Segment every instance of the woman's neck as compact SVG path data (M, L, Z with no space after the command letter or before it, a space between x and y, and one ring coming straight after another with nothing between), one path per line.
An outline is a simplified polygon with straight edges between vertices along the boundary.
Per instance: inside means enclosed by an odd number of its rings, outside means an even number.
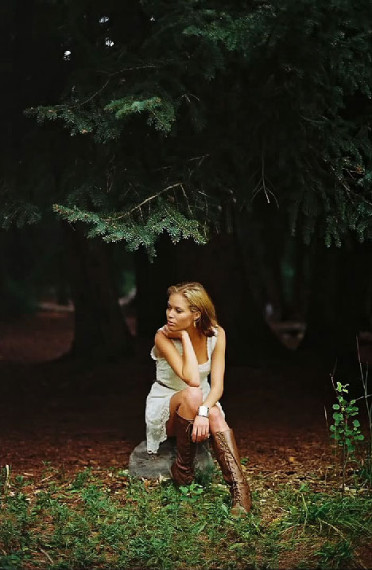
M206 336L196 328L197 327L191 326L187 331L192 342L192 343L197 342Z

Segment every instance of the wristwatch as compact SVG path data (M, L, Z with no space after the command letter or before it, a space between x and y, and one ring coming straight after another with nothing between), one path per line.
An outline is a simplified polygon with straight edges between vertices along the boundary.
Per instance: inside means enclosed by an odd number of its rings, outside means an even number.
M209 408L206 406L203 405L198 408L198 414L196 415L208 418L209 416Z

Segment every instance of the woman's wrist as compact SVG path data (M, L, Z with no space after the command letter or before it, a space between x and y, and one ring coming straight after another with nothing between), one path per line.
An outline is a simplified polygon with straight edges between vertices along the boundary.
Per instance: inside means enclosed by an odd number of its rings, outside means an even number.
M208 420L209 418L209 407L203 404L204 405L199 406L197 414L198 416L207 418Z

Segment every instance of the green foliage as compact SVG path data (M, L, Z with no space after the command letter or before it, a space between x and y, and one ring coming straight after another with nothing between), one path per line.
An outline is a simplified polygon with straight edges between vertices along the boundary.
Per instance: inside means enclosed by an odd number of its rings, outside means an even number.
M107 567L116 568L150 567L161 568L197 568L296 567L302 561L306 568L315 561L323 567L337 567L354 558L357 547L363 538L368 541L372 531L370 515L372 500L368 494L341 497L329 491L314 492L304 484L299 489L292 482L274 491L267 488L267 478L257 473L254 479L254 509L248 516L237 519L230 517L227 489L215 472L206 487L197 483L177 489L170 481L156 482L131 479L126 470L84 470L69 478L50 466L38 480L33 482L14 475L1 484L0 535L0 567L5 568L42 567L61 568ZM294 551L294 557L288 566L288 554Z
M150 98L141 100L137 100L132 97L126 97L112 102L105 107L105 110L114 112L117 119L122 119L134 113L139 113L146 112L149 116L147 123L150 125L154 125L157 130L167 133L171 130L172 124L175 120L175 111L171 101L167 101L157 96L155 96Z
M170 4L162 0L123 3L115 0L105 9L97 2L87 11L85 2L68 0L63 3L38 2L33 6L29 43L18 41L22 61L13 62L12 70L25 61L32 82L18 77L16 84L27 85L22 103L29 119L17 134L21 142L16 153L9 149L3 157L3 180L10 194L1 217L4 228L11 223L33 223L56 203L55 211L70 221L75 218L94 226L89 235L100 235L109 241L123 240L134 249L140 244L153 250L158 234L174 229L173 240L189 237L205 240L207 233L203 228L216 229L228 225L229 206L233 203L261 218L266 202L275 202L289 230L302 233L306 243L321 234L327 246L341 244L351 232L361 241L372 238L370 107L372 72L370 44L371 17L369 0L360 0L357 10L352 0L308 0L259 3L178 0ZM132 207L179 183L186 189L189 204L204 200L205 208L184 208L178 203L158 215L163 205L152 199L132 220ZM9 26L16 36L22 25L12 11L8 12ZM37 48L41 42L47 57L28 59L27 54ZM110 223L115 217L127 219L116 228ZM22 175L18 174L19 153L22 157ZM15 92L8 92L9 107Z
M307 485L301 485L299 489L292 489L290 493L288 489L283 488L280 494L280 504L288 515L279 522L279 526L286 534L291 530L295 538L296 532L302 529L302 537L307 533L315 542L315 536L321 536L325 539L314 553L320 568L338 568L355 561L355 543L362 537L368 537L372 534L370 511L372 504L370 496L346 496L334 495L323 492L314 493ZM309 567L304 560L304 565L299 567Z
M364 437L360 430L360 423L358 419L351 419L359 414L359 410L355 398L349 401L345 399L344 395L348 393L348 384L343 385L339 382L337 382L335 387L338 403L333 404L333 410L335 410L333 414L334 424L329 427L332 433L331 437L333 437L341 448L346 449L348 455L354 455L356 448L356 443L364 439Z
M345 565L351 563L353 559L353 551L350 542L346 540L341 540L335 543L331 542L327 542L323 544L320 550L316 552L317 557L319 558L320 568L326 568L330 567L335 568L345 568Z
M55 205L54 210L71 223L81 221L93 225L88 234L89 237L101 236L107 242L116 242L126 240L129 251L135 251L143 244L151 255L155 255L154 244L158 235L164 232L168 233L173 243L191 237L199 244L206 243L206 231L197 220L188 218L172 204L164 202L164 200L158 199L158 203L144 222L130 217L130 212L119 213L115 212L106 216L75 208L71 208Z
M7 201L5 193L1 194L3 195L4 199L0 213L0 227L6 230L10 229L15 224L19 229L28 224L33 224L39 222L42 215L39 208L34 204L21 200L16 201L9 197Z
M344 493L346 471L349 461L355 461L355 455L358 443L364 440L364 436L361 431L360 422L356 417L359 413L359 409L356 403L356 399L347 400L345 396L349 393L348 384L343 385L339 381L334 384L333 377L332 380L333 385L337 398L337 403L333 404L333 417L334 423L330 425L331 437L335 440L337 445L340 449L340 461L342 472L342 490Z

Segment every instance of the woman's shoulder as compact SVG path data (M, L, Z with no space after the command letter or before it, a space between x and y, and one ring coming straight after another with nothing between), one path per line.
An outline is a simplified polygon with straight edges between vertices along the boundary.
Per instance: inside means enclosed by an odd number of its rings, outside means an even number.
M161 345L162 341L165 337L165 336L162 332L163 327L160 327L155 334L154 339L154 345L150 353L151 357L155 360L157 360L162 357L161 356L161 350L159 349L159 345Z
M216 324L213 328L214 334L214 336L218 338L220 337L225 338L226 334L224 328L220 325Z
M163 331L163 327L162 327L158 329L155 334L154 339L155 344L160 340L158 339L164 338L165 335L164 334L162 331Z
M162 332L164 327L161 327L155 334L154 342L154 346L151 352L151 357L155 360L164 358L163 351L168 351L170 347L174 347L177 351L177 352L182 354L182 344L181 340L177 339L170 338Z
M220 326L216 324L212 329L214 334L209 337L208 339L208 343L210 354L211 355L218 344L221 344L221 342L224 342L225 334L225 333L224 329Z
M226 336L224 328L217 324L214 328L215 334L212 338L211 336L211 341L212 353L216 347L220 347L223 351L226 344Z

